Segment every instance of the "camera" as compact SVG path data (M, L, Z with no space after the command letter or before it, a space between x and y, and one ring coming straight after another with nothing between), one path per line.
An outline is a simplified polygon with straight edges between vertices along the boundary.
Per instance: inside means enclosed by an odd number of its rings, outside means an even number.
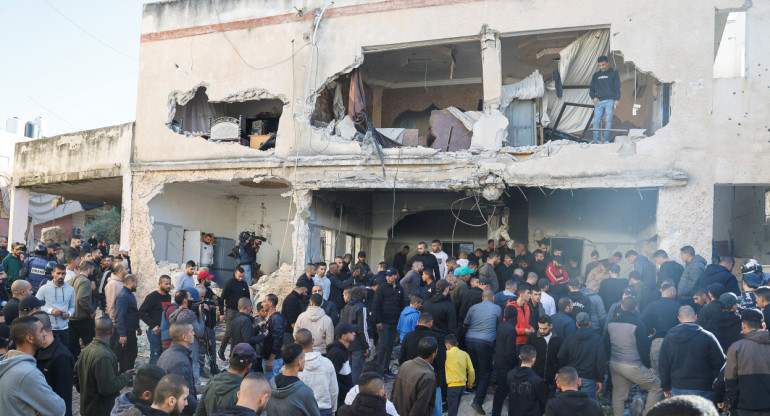
M195 310L197 310L200 305L206 305L210 306L215 307L217 306L217 302L211 299L202 299L200 300L193 300L190 304L190 309Z
M252 246L255 242L258 246L267 241L265 237L257 235L256 233L248 231L243 231L238 235L239 242L231 251L228 256L236 258L240 257L239 256L239 250L243 249L243 248Z

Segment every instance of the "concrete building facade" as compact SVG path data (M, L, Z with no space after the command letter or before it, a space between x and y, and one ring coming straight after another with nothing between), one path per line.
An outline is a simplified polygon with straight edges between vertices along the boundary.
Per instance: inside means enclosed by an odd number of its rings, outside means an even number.
M439 237L456 256L458 250L486 246L486 239L506 235L531 246L547 237L584 262L596 248L603 256L633 248L647 255L661 247L677 258L680 246L691 245L706 258L725 253L768 260L767 195L770 175L762 160L770 138L767 116L770 104L770 50L761 46L770 33L770 3L738 0L702 0L645 2L464 0L351 0L338 2L257 0L207 1L194 0L153 3L144 5L136 123L17 145L11 220L12 237L24 232L18 222L30 190L122 206L121 244L132 246L133 271L141 277L140 292L149 292L166 267L194 258L201 233L213 233L224 248L247 230L267 237L258 256L263 270L285 285L307 261L331 261L335 255L366 250L370 264L390 259L401 246ZM560 129L554 126L565 101L588 104L586 82L575 74L593 72L602 53L620 75L622 96L616 112L614 143L596 145L556 139L540 144L549 131L540 129L548 113L551 129L579 136L591 115L591 108L566 108ZM378 149L365 125L355 127L347 115L357 73L363 80L363 95L372 126L399 138L403 146ZM265 128L275 135L275 147L262 151L245 145L243 131ZM229 124L240 122L238 139L214 137L215 124L226 117ZM465 123L443 132L438 118L449 113ZM553 69L560 69L564 95L559 99L551 82ZM746 33L742 43L721 35L734 32ZM527 94L529 76L539 92ZM719 53L723 43L739 50ZM227 279L232 264L219 270Z

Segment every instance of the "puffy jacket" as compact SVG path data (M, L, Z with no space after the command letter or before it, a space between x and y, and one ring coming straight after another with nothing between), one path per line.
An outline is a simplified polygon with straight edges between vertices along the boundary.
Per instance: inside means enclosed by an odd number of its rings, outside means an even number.
M404 307L404 298L403 291L400 285L396 284L392 286L385 282L378 286L373 299L372 322L375 324L384 324L397 325L400 314ZM429 256L435 260L432 255Z
M698 278L694 287L695 289L702 288L707 288L710 284L719 283L723 285L727 291L736 294L736 296L740 296L741 292L736 278L728 269L721 265L717 264L711 264L706 267L704 271Z
M334 328L332 320L320 306L314 306L310 305L306 311L299 315L295 324L293 334L296 335L298 330L303 328L310 331L314 339L313 350L318 353L325 353L328 345L334 342Z
M604 412L599 404L596 400L590 398L586 392L582 391L561 391L554 398L548 401L546 407L545 416L604 416Z
M293 290L287 296L284 300L281 307L281 313L287 322L287 324L284 328L284 332L291 334L293 330L292 324L296 324L299 315L303 312L305 307L302 295Z
M176 342L172 342L169 348L164 351L160 356L157 365L161 368L165 370L167 374L175 374L181 376L186 382L189 389L188 402L183 413L187 414L191 414L196 410L198 403L196 396L196 392L195 383L193 375L192 358L192 351L188 348Z
M118 374L117 357L106 342L95 337L92 342L82 350L74 369L74 384L80 394L80 414L85 416L94 415L103 415L107 410L113 407L115 399L131 378L128 374Z
M349 351L358 351L365 350L369 348L367 309L359 297L351 296L348 304L344 306L340 315L340 321L356 326L355 338L349 347Z
M562 346L563 340L558 335L553 332L549 342L547 342L539 330L528 335L527 344L533 346L537 353L538 358L532 368L536 373L546 381L546 385L554 385L555 376L558 370L561 366L558 359L558 354Z
M423 312L427 312L433 315L433 329L442 334L443 335L451 334L456 334L457 328L457 316L455 308L448 295L437 293L427 300L425 302L422 309Z
M678 285L677 292L679 296L688 299L692 296L695 286L697 280L704 271L706 267L707 263L705 259L699 255L695 255L691 262L686 264Z
M606 321L607 317L607 312L601 296L596 292L586 287L581 288L581 293L589 300L590 304L589 313L590 311L591 325L592 329L601 329Z
M72 416L72 390L73 370L75 362L74 358L70 351L61 342L58 338L54 338L54 341L48 346L37 351L36 355L37 365L38 369L42 372L48 384L52 387L53 391L65 401L67 409L66 416Z
M648 332L644 323L632 312L621 310L617 317L611 319L607 325L607 329L604 334L605 346L605 350L608 350L610 355L610 361L636 365L641 364L648 368L651 368L650 355L651 342L648 336Z
M37 367L33 356L11 349L0 362L0 415L33 415L37 412L44 415L63 415L66 410L64 400L54 393Z
M579 377L594 380L603 381L605 372L606 354L602 337L592 328L578 328L575 332L564 341L557 355L560 366L571 366L577 370Z
M725 372L726 399L733 409L769 412L770 408L770 369L770 333L766 330L755 330L745 335L744 339L733 344L728 351Z
M661 386L664 391L669 391L673 388L691 390L710 391L714 380L717 376L725 360L723 351L714 335L704 330L695 323L682 323L669 330L661 345L659 364L659 371Z
M261 343L265 340L266 336L254 327L254 322L252 316L243 312L239 312L236 316L231 319L230 323L227 327L221 346L231 343L233 347L240 343L247 343L254 348L258 359L261 354Z
M400 337L400 341L403 342L404 336L413 330L417 324L420 315L420 311L419 311L410 305L403 309L400 315L397 326L397 331Z
M240 389L240 385L243 378L236 374L227 371L218 374L207 384L204 390L195 412L195 416L205 416L213 414L219 409L228 406L235 405L238 400L237 393Z
M337 409L339 392L335 368L330 360L322 356L321 353L313 351L305 354L305 363L303 371L299 372L298 377L302 382L313 390L315 399L319 409L324 410L331 409L333 414Z
M723 351L727 351L732 344L742 338L742 333L740 316L737 313L728 311L722 311L715 317L710 320L706 325L704 329L712 333L718 340Z
M74 288L76 301L75 304L75 311L71 318L73 320L91 319L91 314L94 312L93 307L93 300L91 288L91 282L85 275L79 274L70 280L69 284Z

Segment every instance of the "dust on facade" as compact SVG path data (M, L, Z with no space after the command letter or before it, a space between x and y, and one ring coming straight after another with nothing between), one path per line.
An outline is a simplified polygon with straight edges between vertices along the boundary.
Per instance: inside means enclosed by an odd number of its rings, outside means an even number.
M439 0L304 2L249 0L214 2L198 0L153 3L144 5L136 122L17 144L13 174L10 234L12 241L24 239L31 193L43 192L76 201L122 206L121 245L129 245L141 295L154 289L157 275L170 274L188 260L199 262L203 234L214 234L214 274L220 284L233 275L234 263L227 255L244 230L264 237L257 260L268 277L260 280L261 293L286 294L306 262L331 261L337 255L367 251L370 262L391 258L405 243L415 248L418 241L440 239L449 254L486 245L487 239L503 237L532 246L545 237L585 264L596 249L603 257L632 248L648 256L658 247L675 254L682 245L693 245L698 253L767 260L769 172L762 160L770 139L766 116L770 111L770 50L762 46L770 34L770 3L748 1L646 2ZM589 87L601 55L618 76L619 98L605 124L594 122L594 92ZM607 136L610 143L590 144Z

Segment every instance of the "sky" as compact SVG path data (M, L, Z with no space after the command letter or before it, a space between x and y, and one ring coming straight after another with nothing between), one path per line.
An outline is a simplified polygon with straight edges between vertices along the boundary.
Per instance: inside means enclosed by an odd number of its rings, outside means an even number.
M0 103L0 130L5 130L7 118L17 116L22 123L40 116L46 118L47 128L43 134L47 136L131 122L135 120L142 5L150 0L1 0L0 5Z

